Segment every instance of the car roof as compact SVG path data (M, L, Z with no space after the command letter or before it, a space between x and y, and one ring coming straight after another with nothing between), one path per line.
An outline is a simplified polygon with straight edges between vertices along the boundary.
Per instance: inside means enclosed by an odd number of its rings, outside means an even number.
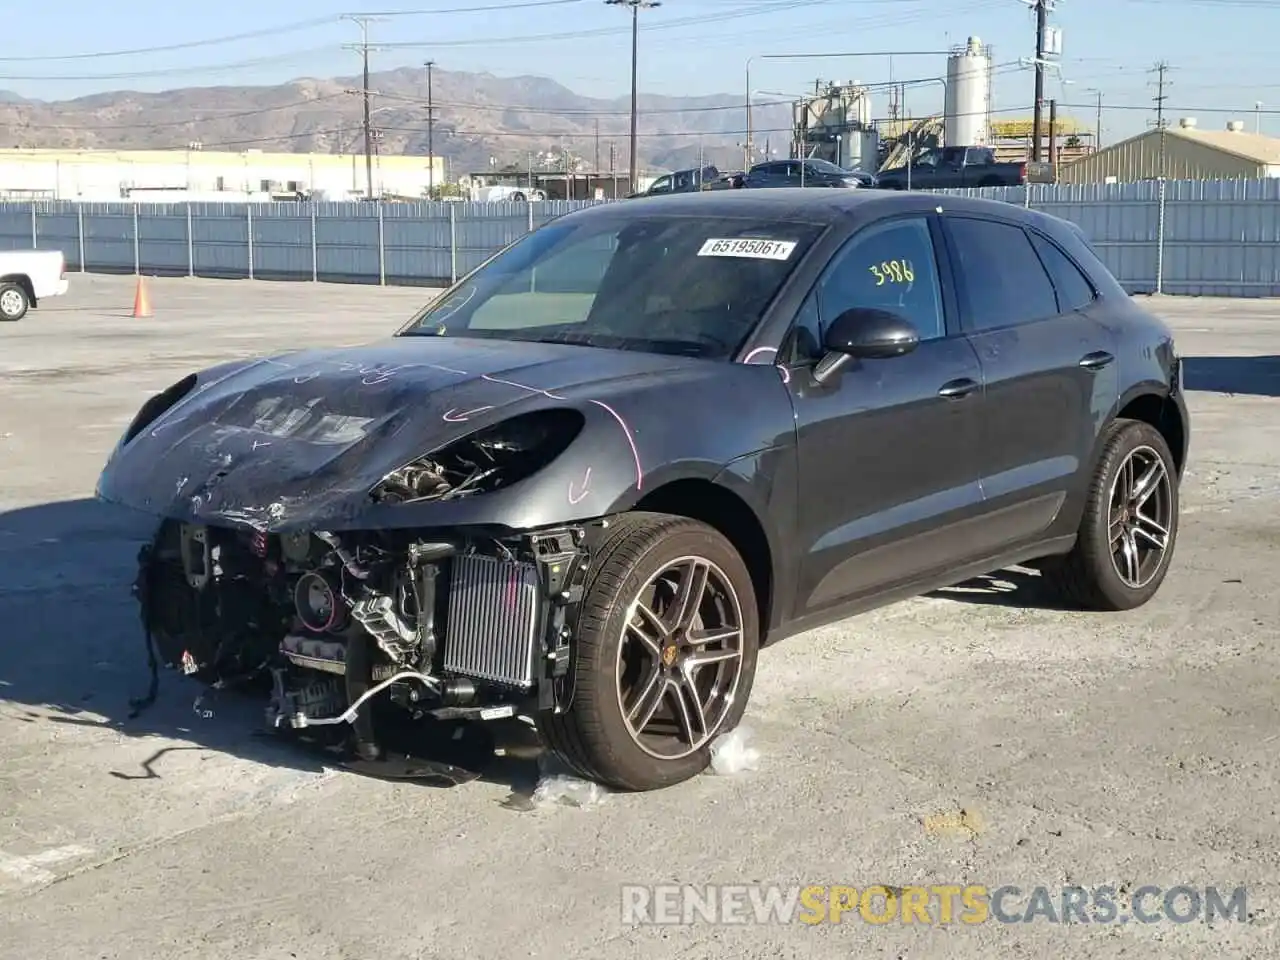
M875 219L892 213L935 209L984 214L1027 225L1057 218L1007 202L983 198L910 191L889 191L870 189L839 190L793 187L767 189L744 189L728 191L711 191L638 197L621 204L607 202L572 212L556 219L561 221L600 216L640 217L658 215L769 219L774 218L828 225L857 220Z

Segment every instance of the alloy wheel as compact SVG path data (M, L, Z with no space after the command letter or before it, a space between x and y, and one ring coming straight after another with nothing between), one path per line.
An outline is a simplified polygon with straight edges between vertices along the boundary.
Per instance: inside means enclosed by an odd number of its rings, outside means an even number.
M741 603L730 579L717 565L702 557L686 556L667 564L644 584L630 605L618 649L617 674L618 703L627 729L636 745L652 757L663 760L679 760L701 749L716 735L731 710L742 674L744 637Z
M1109 541L1113 567L1124 584L1134 590L1144 588L1159 572L1171 543L1174 521L1172 480L1163 458L1152 447L1144 445L1131 450L1120 466L1112 484L1109 500Z

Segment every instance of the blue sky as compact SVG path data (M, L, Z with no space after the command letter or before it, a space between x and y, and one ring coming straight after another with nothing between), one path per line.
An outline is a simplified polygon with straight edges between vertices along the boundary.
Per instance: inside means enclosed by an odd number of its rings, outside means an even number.
M371 39L395 45L373 55L374 69L436 61L440 69L549 76L588 96L622 95L629 91L630 12L595 0L389 0L355 0L345 7L332 0L277 0L273 3L228 0L186 8L173 2L60 0L56 22L40 4L13 4L6 14L8 33L24 40L0 58L0 87L26 96L59 99L114 89L156 90L182 86L281 82L294 77L356 73L358 57L342 45L360 39L357 25L336 19L343 13L412 11L371 24ZM1033 16L1018 0L666 0L658 8L642 11L640 85L643 92L671 94L744 93L746 58L802 53L944 50L975 34L991 45L997 67L994 106L999 116L1030 116L1032 74L1015 63L1033 52ZM1255 102L1262 101L1261 128L1280 136L1280 75L1268 68L1270 39L1280 35L1280 0L1059 0L1051 21L1064 31L1062 80L1050 77L1046 95L1060 99L1062 113L1091 125L1097 91L1103 92L1104 134L1109 141L1139 131L1151 118L1155 61L1170 63L1167 109L1172 117L1194 114L1203 128L1218 128L1234 117L1255 125ZM938 76L946 71L943 55L755 61L751 86L768 94L791 94L809 89L817 77L873 83ZM907 106L912 115L939 108L941 86L924 86L908 91ZM145 50L188 43L175 51ZM239 36L226 42L195 43Z

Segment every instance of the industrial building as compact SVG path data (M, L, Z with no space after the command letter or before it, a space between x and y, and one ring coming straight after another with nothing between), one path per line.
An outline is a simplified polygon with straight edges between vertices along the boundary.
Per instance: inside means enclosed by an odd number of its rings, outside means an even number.
M125 199L160 202L240 201L284 199L347 200L363 198L370 185L364 154L267 153L256 149L237 152L206 151L193 144L193 149L138 151L10 149L0 150L0 199L49 199L105 202ZM374 156L372 164L372 196L423 199L430 187L443 187L445 172L441 157Z
M1064 183L1130 182L1160 178L1183 180L1251 179L1280 177L1280 139L1246 131L1243 121L1234 120L1217 130L1200 129L1194 118L1182 118L1177 126L1150 130L1102 149L1061 168L1057 179Z

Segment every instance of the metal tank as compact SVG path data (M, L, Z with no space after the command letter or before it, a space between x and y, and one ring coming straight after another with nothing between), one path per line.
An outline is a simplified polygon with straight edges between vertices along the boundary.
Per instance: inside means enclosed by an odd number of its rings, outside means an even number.
M964 47L955 48L948 58L944 115L944 144L951 146L967 146L986 145L989 141L989 126L991 106L991 61L989 48L983 45L978 37L970 37Z

